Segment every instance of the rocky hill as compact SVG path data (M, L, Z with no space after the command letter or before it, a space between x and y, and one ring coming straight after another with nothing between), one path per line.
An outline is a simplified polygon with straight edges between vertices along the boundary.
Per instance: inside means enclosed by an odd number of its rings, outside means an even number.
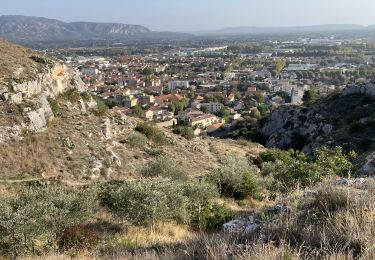
M347 151L355 151L364 157L368 156L368 163L374 159L375 141L375 85L372 83L361 86L349 86L340 94L336 94L322 99L310 106L282 106L273 112L271 116L264 121L260 126L259 131L265 141L266 147L273 147L285 149L292 148L302 150L310 155L318 148L324 146L341 146Z
M34 42L54 42L76 40L85 40L106 39L113 38L117 39L126 38L131 36L152 32L147 28L142 26L114 23L101 23L81 22L67 23L57 20L36 17L20 16L0 16L0 38L3 38L13 42L21 43Z

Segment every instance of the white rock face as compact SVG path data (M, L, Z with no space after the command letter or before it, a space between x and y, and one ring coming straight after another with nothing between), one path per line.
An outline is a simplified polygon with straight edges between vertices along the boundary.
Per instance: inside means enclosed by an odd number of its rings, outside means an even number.
M48 122L54 118L54 115L52 110L47 100L47 96L41 96L38 101L37 104L41 107L33 111L27 112L25 116L25 120L28 130L32 131L33 132L39 132L44 130L48 123Z
M103 137L106 139L111 139L113 135L112 132L111 126L111 122L109 118L106 118L103 123L102 125L102 129Z
M120 159L119 158L112 149L113 148L109 147L107 149L108 156L109 155L112 160L112 162L116 164L116 165L120 167L122 164Z
M63 64L56 64L53 68L49 69L46 73L42 73L38 75L36 80L19 84L15 83L12 86L13 91L7 94L10 96L10 102L20 104L24 101L38 95L44 94L51 97L55 97L64 92L68 90L73 88L79 91L84 91L85 86L77 73Z
M9 89L4 87L0 88L0 98L7 104L17 104L23 106L22 111L24 122L16 124L12 126L0 124L0 143L12 138L16 138L25 130L32 132L39 132L45 129L49 121L55 117L47 98L49 97L54 98L63 93L71 89L75 89L81 92L85 91L85 85L79 76L77 72L69 68L63 64L56 64L53 68L49 69L44 73L39 74L36 80L20 84L14 83ZM82 107L85 111L96 106L96 102L92 100Z

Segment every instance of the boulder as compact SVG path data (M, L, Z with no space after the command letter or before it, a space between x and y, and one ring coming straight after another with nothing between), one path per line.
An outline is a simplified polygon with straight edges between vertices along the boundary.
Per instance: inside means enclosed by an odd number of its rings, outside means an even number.
M40 106L37 109L26 113L25 116L25 120L28 130L32 131L33 132L39 132L44 130L48 123L48 122L54 118L54 115L52 110L47 100L47 96L41 96L37 102L37 106Z
M268 212L269 214L273 214L290 213L291 212L291 208L287 206L279 204L274 207L269 209L268 208Z
M231 235L239 235L243 233L245 229L245 226L246 222L242 220L233 220L229 222L222 225L222 231L224 234Z
M365 163L363 165L359 170L357 173L357 175L362 176L374 176L375 174L375 152L370 153L365 159Z
M222 225L222 232L226 235L237 237L248 237L246 238L252 237L258 234L261 230L261 222L254 217L255 216L250 216L248 220L247 221L243 220L236 219Z

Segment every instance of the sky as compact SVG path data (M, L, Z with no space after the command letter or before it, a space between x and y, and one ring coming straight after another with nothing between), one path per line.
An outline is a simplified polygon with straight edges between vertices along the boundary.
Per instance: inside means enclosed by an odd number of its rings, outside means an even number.
M64 0L60 1L52 0L0 0L0 15L25 15L52 18L68 22L77 21L112 22L143 25L153 30L162 31L197 31L242 26L296 26L326 24L353 24L370 25L375 24L375 0Z

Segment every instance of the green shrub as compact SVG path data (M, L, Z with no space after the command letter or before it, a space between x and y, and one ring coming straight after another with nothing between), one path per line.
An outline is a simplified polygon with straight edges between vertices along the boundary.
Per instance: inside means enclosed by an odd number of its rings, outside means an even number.
M347 154L344 154L343 149L338 146L333 148L323 147L315 151L315 155L316 159L315 158L315 163L328 172L330 176L334 174L346 177L348 176L353 168L351 161L357 157L357 154L353 151Z
M50 97L47 97L47 99L54 115L56 116L60 116L61 114L61 109L57 101L57 100L54 99Z
M136 128L137 131L144 134L145 136L151 140L156 144L162 145L167 143L167 139L166 138L161 130L154 126L149 123L140 123Z
M174 129L173 128L173 133L180 135L189 140L193 139L195 137L193 128L192 127L184 126L179 126Z
M70 89L64 93L60 95L60 97L67 101L71 102L72 103L77 103L81 98L80 92L76 89Z
M318 98L318 94L316 90L317 89L312 89L305 91L302 99L305 105L309 105L315 102Z
M90 192L85 190L78 192L56 187L31 187L23 190L14 196L0 199L0 228L1 232L0 241L0 254L14 258L20 255L31 253L35 254L44 252L52 247L57 234L66 228L83 223L88 219L92 218L97 206L95 198Z
M217 203L210 203L206 205L205 206L200 213L196 219L193 219L193 223L192 227L195 228L194 227L200 231L211 231L211 232L220 230L223 224L233 219L234 215L231 211L222 205Z
M202 231L215 231L219 229L223 224L233 218L232 212L227 209L221 205L218 204L214 201L219 197L219 193L216 187L212 184L202 180L200 181L195 181L187 183L183 185L184 192L184 196L188 199L187 208L188 218L188 222L189 226L195 230Z
M83 92L80 94L83 100L87 102L91 101L91 99L92 97L90 92L88 91L84 91L86 92Z
M330 148L326 147L322 147L315 152L315 159L313 160L309 159L303 152L283 151L272 149L262 154L262 158L265 162L263 166L262 173L263 176L272 176L274 181L272 188L279 191L288 192L293 190L299 186L303 188L311 186L321 181L328 176L337 174L343 176L347 175L351 171L352 167L351 159L355 157L355 153L352 153L345 155L340 147Z
M136 132L133 132L129 137L128 141L127 141L130 146L134 148L143 149L146 147L147 143L147 137L144 135L140 133Z
M46 64L48 65L52 65L54 62L52 58L42 55L37 54L33 54L31 57L31 59L38 63Z
M139 105L138 105L133 108L133 112L132 114L134 117L143 118L144 116L145 115L143 110L141 106Z
M255 167L251 166L246 158L231 156L226 159L223 163L223 167L214 170L207 176L207 180L214 183L218 186L220 193L224 196L228 197L232 197L236 199L243 199L249 196L257 197L258 192L258 185L256 180L256 176Z
M291 154L295 153L294 152L293 150L287 151L285 151L277 149L268 149L268 150L260 154L261 159L265 162L272 162L281 161L285 163L290 162L292 159Z
M169 156L161 155L163 156L159 156L145 165L145 166L140 169L140 174L145 177L158 177L169 178L173 180L186 180L188 179L188 175L185 169L184 169L176 164L173 159L172 160Z
M101 185L101 191L99 195L102 205L107 207L115 214L126 219L135 225L152 226L158 222L175 220L174 221L187 224L193 228L200 231L217 229L224 222L232 218L232 213L214 202L218 197L218 192L215 186L209 183L203 181L181 182L176 182L169 180L152 180L147 179L131 182L121 182L117 181Z
M101 116L105 115L109 108L109 106L106 101L106 100L103 99L97 96L93 96L94 99L97 104L96 110L96 114L99 116Z
M165 154L163 148L159 147L150 147L145 150L147 154L154 157L161 156Z
M126 219L135 225L152 226L160 221L173 220L178 220L182 221L186 215L184 209L186 205L187 198L183 196L181 186L169 181L142 180L138 181L103 185L100 195L102 203L106 206L115 214Z

